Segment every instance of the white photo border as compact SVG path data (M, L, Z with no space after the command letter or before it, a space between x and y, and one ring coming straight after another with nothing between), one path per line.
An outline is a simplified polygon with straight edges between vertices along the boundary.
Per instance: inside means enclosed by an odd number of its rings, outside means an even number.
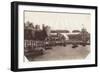
M66 8L52 7L37 6L30 6L20 5L18 9L19 9L18 12L19 10L18 14L19 13L18 17L19 21L18 26L19 24L19 31L18 29L19 33L19 49L18 53L19 52L18 56L19 60L18 58L19 62L19 66L18 64L19 68L29 68L33 67L31 68L40 67L49 67L53 65L56 66L64 66L66 63L66 66L75 65L80 65L84 64L82 65L87 64L95 64L95 42L92 41L95 41L95 34L94 36L95 32L95 10L91 9L87 10L89 9L84 9L70 8ZM43 61L35 62L37 61L29 62L23 62L24 49L23 45L24 43L23 39L24 41L24 32L23 34L24 30L24 21L23 23L24 17L23 19L24 15L24 10L35 11L47 11L60 12L64 12L62 11L66 12L81 13L86 13L91 14L91 30L92 28L91 33L91 47L92 49L90 55L91 53L90 58L90 59L88 58L84 60L64 60L60 61L62 60L58 61Z

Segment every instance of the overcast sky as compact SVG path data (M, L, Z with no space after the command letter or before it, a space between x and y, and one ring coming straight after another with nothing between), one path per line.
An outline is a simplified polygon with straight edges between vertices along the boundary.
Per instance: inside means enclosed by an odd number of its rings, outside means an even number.
M25 17L24 15L25 19L25 22L30 21L28 22L32 22L35 26L36 24L40 25L41 28L43 23L44 24L50 26L52 30L53 29L66 30L72 31L73 30L81 30L82 26L83 28L82 24L84 24L84 27L88 30L86 31L90 32L91 16L90 14L80 14L76 13L78 14L72 13L59 13L45 12L38 12L30 11L32 12L28 11L25 11L24 13Z

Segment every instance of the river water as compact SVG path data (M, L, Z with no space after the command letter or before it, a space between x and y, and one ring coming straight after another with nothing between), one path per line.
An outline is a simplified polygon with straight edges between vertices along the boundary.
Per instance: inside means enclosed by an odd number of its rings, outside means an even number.
M80 45L76 48L72 48L72 45L67 45L66 47L60 46L52 47L52 49L46 50L44 54L44 55L39 56L32 60L35 61L43 61L56 60L68 60L81 59L85 59L88 55L90 52L90 45L88 45L84 47Z

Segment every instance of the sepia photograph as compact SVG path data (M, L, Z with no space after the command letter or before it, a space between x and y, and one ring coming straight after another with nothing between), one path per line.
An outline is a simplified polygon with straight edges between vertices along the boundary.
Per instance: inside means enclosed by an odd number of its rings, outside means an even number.
M26 58L29 62L34 61L41 61L58 60L70 60L83 59L87 58L87 57L90 53L90 49L91 42L90 44L91 26L91 14L87 13L80 13L62 12L52 12L34 11L24 11L24 54Z
M12 2L11 5L11 70L14 71L22 71L41 70L56 69L71 68L88 67L92 67L97 66L97 7L95 6L74 5L64 4L41 3L28 2Z

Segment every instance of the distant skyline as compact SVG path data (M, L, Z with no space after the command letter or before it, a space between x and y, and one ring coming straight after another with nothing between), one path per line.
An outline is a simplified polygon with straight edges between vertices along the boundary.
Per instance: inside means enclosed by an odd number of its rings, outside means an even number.
M33 25L38 25L36 24L40 25L40 28L42 28L42 24L43 24L47 25L51 27L51 30L67 30L71 31L76 30L81 30L83 28L83 24L84 26L87 30L89 33L91 31L90 27L91 29L91 15L89 14L80 14L76 13L78 14L70 13L58 13L44 12L37 12L31 11L33 12L27 11L25 11L24 14L25 15L24 18L25 16L24 23L26 23L28 21L33 23Z

